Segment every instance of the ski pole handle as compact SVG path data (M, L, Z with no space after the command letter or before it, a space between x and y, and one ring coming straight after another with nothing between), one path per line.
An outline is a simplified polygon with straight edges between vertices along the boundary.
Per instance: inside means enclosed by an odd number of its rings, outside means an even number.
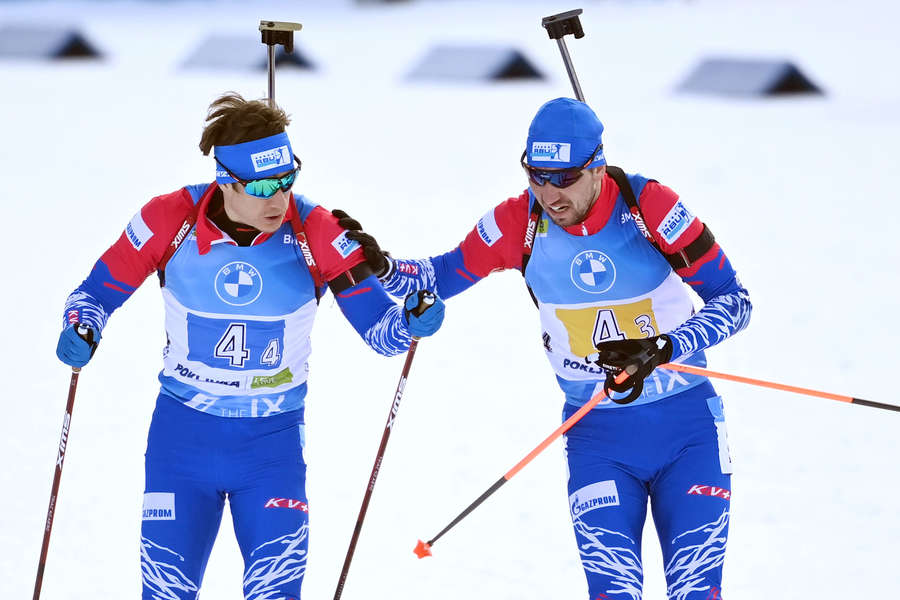
M418 305L410 312L417 317L422 316L427 309L435 303L435 296L431 291L425 290L419 291Z

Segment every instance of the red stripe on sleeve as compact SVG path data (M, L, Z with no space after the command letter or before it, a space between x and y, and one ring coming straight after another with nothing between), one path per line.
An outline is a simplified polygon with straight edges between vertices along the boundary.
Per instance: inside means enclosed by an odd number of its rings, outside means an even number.
M348 293L343 291L337 295L342 298L349 298L361 294L371 291L373 289L370 287L364 287L366 288L361 288Z
M125 290L120 287L109 282L103 282L104 286L125 294L129 296L131 292L129 292Z
M466 280L474 282L474 279L473 279L461 269L457 268L456 271L459 275L466 279Z

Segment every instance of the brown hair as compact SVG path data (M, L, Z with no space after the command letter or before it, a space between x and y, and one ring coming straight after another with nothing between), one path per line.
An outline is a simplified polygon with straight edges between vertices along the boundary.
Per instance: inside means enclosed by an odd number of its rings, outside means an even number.
M263 138L283 132L290 121L288 116L279 106L260 100L246 100L237 92L226 92L214 101L209 107L205 126L201 138L199 146L204 155L208 155L213 146L237 144Z

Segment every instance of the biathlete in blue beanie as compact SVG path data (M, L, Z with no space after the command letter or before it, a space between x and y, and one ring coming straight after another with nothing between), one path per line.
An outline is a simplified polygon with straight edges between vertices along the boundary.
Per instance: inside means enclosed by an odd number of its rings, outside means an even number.
M425 260L392 260L346 213L335 211L350 238L362 243L370 264L390 293L402 297L418 289L432 289L445 299L458 294L496 270L521 269L539 312L542 346L565 396L564 419L605 389L609 396L567 432L569 509L591 599L642 598L641 537L649 501L662 550L670 600L722 600L722 570L729 524L732 471L721 400L708 379L658 367L670 361L705 367L705 350L744 328L750 319L751 302L724 252L703 222L692 214L672 190L654 180L607 165L602 142L603 125L587 104L561 97L544 104L533 118L521 160L530 188L489 210L454 251ZM689 288L704 301L696 314ZM619 385L612 380L623 371L631 375Z
M243 593L246 599L299 598L308 554L308 504L305 490L304 417L311 330L320 296L330 287L344 315L369 346L382 355L394 355L408 349L412 337L429 336L439 329L444 314L442 301L422 302L423 292L410 293L402 306L394 303L372 272L358 243L350 239L330 212L291 191L301 169L285 130L290 120L279 107L230 93L212 102L199 146L205 155L214 152L216 182L188 186L152 199L136 213L116 242L100 257L85 281L67 298L57 354L65 364L80 368L90 361L108 319L152 272L158 272L165 308L166 345L158 395L148 438L140 556L144 599L196 599L227 498L244 561Z

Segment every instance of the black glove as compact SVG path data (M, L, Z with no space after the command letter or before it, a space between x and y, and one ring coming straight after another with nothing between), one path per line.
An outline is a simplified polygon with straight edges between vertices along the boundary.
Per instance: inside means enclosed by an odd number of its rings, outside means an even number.
M383 279L390 273L392 265L389 253L382 250L374 237L367 233L363 232L361 224L341 209L333 209L331 214L338 219L338 225L347 231L347 238L358 242L362 247L366 261L376 276Z
M629 404L642 393L644 380L658 365L667 363L671 359L673 348L671 340L666 334L644 339L632 339L604 342L597 345L598 353L589 356L586 360L598 364L606 373L604 389L613 401L620 404ZM622 383L616 383L614 379L623 371L629 375ZM610 390L622 393L629 392L626 397L618 399L609 394Z

